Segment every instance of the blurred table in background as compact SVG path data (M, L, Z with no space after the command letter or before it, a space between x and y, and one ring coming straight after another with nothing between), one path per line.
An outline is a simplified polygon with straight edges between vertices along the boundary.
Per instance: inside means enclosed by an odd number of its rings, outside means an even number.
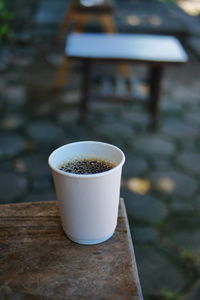
M71 28L73 32L84 32L88 23L95 22L101 24L102 28L105 33L113 33L118 32L114 20L114 4L112 0L75 0L71 2L70 7L66 10L65 15L62 22L60 26L59 35L59 40L65 37L67 32L71 24L75 26ZM58 71L54 80L53 87L54 90L59 90L63 86L64 82L67 77L69 70L69 63L64 59L59 67ZM125 76L127 76L128 72L127 68L123 64L119 64L119 72Z
M113 15L114 11L114 5L112 0L75 0L70 2L72 3L69 8L66 12L60 27L60 32L59 34L60 38L66 37L65 36L68 28L73 22L76 28L72 31L79 32L84 32L86 25L92 21L98 22L102 25L102 29L106 32L112 33L116 31L116 27L114 21Z
M187 62L187 55L181 44L176 37L169 36L165 36L141 34L95 34L82 33L78 34L72 34L68 37L65 51L66 57L66 61L73 59L80 61L83 65L82 78L83 82L82 87L82 91L80 105L80 117L83 122L86 118L89 106L89 101L95 98L95 96L90 97L91 88L92 70L93 65L98 62L103 63L138 63L146 65L148 68L149 76L148 80L149 86L149 93L145 101L148 105L151 119L150 120L150 127L155 128L157 123L159 104L161 93L161 83L164 69L169 66L179 65ZM98 97L101 101L104 100L114 101L133 102L135 95L131 94L119 97L114 97L102 95Z

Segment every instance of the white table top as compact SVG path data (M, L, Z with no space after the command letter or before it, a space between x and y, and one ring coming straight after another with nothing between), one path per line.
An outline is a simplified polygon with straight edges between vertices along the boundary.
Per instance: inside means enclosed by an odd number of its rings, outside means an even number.
M98 34L90 33L74 33L68 36L65 52L68 57L82 58L101 59L107 60L112 59L121 60L130 60L152 62L175 63L183 63L188 61L188 57L180 42L179 42L177 38L170 36L166 36L143 34L106 34L96 33Z

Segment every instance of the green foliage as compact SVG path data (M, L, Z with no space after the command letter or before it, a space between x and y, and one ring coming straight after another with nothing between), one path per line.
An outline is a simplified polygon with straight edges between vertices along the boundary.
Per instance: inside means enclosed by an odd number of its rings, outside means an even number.
M10 21L12 17L12 15L7 9L5 4L6 0L0 0L0 39L4 38L9 36L11 32L10 25Z
M195 262L195 256L193 250L190 248L185 248L184 250L183 248L180 254L183 259L188 262L191 263Z
M162 299L169 300L174 300L178 299L176 296L176 295L173 291L166 289L162 291Z

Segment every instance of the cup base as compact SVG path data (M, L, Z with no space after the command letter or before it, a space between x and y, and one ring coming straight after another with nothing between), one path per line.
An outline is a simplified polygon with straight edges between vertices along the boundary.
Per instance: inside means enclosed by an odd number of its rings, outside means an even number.
M98 244L103 242L107 240L113 236L114 232L111 234L107 235L107 236L100 239L77 239L72 237L68 235L67 236L70 240L76 243L84 245L89 245Z

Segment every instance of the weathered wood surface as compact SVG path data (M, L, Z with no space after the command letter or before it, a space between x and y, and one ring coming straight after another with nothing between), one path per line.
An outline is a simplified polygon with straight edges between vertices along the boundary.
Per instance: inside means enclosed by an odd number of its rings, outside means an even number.
M125 210L123 201L120 205L117 229L113 237L107 241L101 244L89 246L79 245L69 240L65 235L61 227L57 202L46 202L0 205L0 299L53 299L137 299L142 299L136 264Z

